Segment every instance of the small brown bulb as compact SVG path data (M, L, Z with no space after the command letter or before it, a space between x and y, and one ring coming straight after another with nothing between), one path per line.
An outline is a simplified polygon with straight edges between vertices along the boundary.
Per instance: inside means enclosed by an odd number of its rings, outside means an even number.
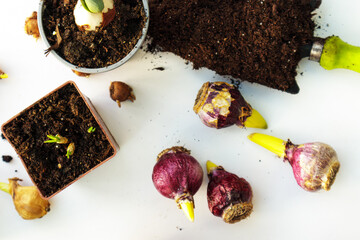
M35 39L38 39L40 36L39 30L37 22L37 13L35 10L30 17L26 18L25 25L25 31L28 35L32 35Z
M132 88L125 83L123 82L117 81L115 81L111 83L110 90L110 96L113 100L117 102L119 107L121 107L121 102L128 100L132 101L132 102L136 99L134 94Z

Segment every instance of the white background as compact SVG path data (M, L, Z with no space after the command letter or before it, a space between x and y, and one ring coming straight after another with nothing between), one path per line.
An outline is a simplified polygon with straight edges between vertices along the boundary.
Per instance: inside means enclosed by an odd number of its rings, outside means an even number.
M38 6L38 0L1 0L0 5L0 68L9 74L9 78L0 80L0 124L4 122L67 80L74 80L85 95L89 97L115 137L121 148L115 157L56 196L51 200L51 211L41 219L27 221L19 217L8 194L0 192L0 239L211 239L360 239L359 219L360 211L360 157L359 148L360 120L360 74L346 70L325 71L316 63L303 59L299 65L297 80L301 90L299 94L292 95L254 84L243 83L240 90L247 101L267 119L269 129L259 131L285 139L289 138L295 143L318 141L327 143L336 149L341 165L336 181L329 192L322 191L314 193L306 192L296 184L290 165L248 140L247 136L257 129L240 129L235 126L220 130L210 129L202 124L192 109L198 89L207 81L224 81L222 77L207 69L196 71L182 59L169 53L154 55L140 51L126 64L115 70L85 78L78 77L51 55L45 58L43 42L26 35L24 31L24 21ZM208 210L206 196L207 178L205 174L203 184L195 197L195 223L189 222L173 201L162 197L154 188L151 177L157 154L164 149L175 145L185 146L200 163L204 170L207 159L248 180L252 184L254 210L249 218L233 225L227 224ZM316 29L316 35L324 37L337 35L347 42L360 46L359 14L360 2L355 0L324 0L315 19L322 29ZM0 139L0 155L10 155L14 157L11 163L0 162L0 181L5 182L11 177L21 177L24 185L31 185L30 180L9 142ZM125 101L120 109L110 98L108 89L112 81L124 81L133 87L137 100L133 103ZM152 70L157 67L165 67L164 71Z

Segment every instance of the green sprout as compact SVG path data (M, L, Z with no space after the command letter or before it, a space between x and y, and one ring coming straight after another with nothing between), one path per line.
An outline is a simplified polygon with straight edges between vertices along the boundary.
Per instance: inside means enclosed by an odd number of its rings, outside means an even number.
M68 160L72 154L73 156L73 154L75 150L75 144L74 143L70 143L67 148L66 158L67 156Z
M92 133L95 132L96 128L94 127L90 127L87 131L88 133Z
M47 135L47 136L49 139L43 142L46 143L51 143L66 144L68 141L69 140L65 137L63 137L58 134L54 135L56 136L51 135Z
M104 8L104 4L103 0L80 0L84 9L92 13L101 13Z

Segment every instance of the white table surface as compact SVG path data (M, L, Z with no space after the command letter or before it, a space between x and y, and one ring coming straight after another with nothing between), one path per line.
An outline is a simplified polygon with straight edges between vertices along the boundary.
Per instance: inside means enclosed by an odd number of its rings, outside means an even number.
M198 89L207 81L224 81L222 77L209 70L194 70L181 59L169 53L154 55L140 51L126 64L115 70L85 78L78 77L51 55L45 58L43 42L26 35L24 31L24 21L38 6L38 0L1 0L0 5L0 68L10 75L8 79L0 80L0 123L4 123L17 113L67 80L75 81L84 94L90 98L113 134L121 148L115 157L50 200L52 210L41 219L26 221L17 214L9 195L0 192L0 239L204 239L360 239L359 217L360 213L360 154L359 149L360 137L360 74L346 70L325 71L317 63L304 60L300 61L297 80L301 90L299 94L293 95L246 82L241 85L241 91L246 100L266 118L269 126L268 130L240 129L235 126L220 130L210 129L202 124L192 109ZM207 179L205 174L202 186L195 196L195 223L189 222L173 201L162 197L154 188L151 177L157 154L164 149L176 145L186 146L205 169L207 159L248 180L252 184L254 210L249 218L238 223L231 225L212 215L208 209L206 197ZM336 181L329 192L322 191L314 193L306 192L296 184L290 165L248 140L246 136L256 131L291 140L295 143L318 141L327 143L336 149L341 165ZM316 35L324 37L337 35L347 42L360 46L359 12L360 0L323 0L316 22L322 27L316 30ZM11 163L0 162L0 181L5 182L11 177L23 178L23 185L31 185L30 180L15 152L7 141L0 139L0 155L10 155L14 157ZM133 87L137 100L133 103L125 101L120 109L110 98L108 89L112 81L124 81ZM165 67L164 71L152 70L157 67Z

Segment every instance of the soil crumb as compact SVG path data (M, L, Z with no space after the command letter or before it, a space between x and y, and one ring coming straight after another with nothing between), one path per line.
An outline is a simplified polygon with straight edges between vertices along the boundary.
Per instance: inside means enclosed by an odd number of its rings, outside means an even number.
M157 68L153 68L153 70L164 71L166 69L163 67L155 67Z
M13 157L12 157L8 155L3 155L2 158L3 161L8 163L12 161Z

